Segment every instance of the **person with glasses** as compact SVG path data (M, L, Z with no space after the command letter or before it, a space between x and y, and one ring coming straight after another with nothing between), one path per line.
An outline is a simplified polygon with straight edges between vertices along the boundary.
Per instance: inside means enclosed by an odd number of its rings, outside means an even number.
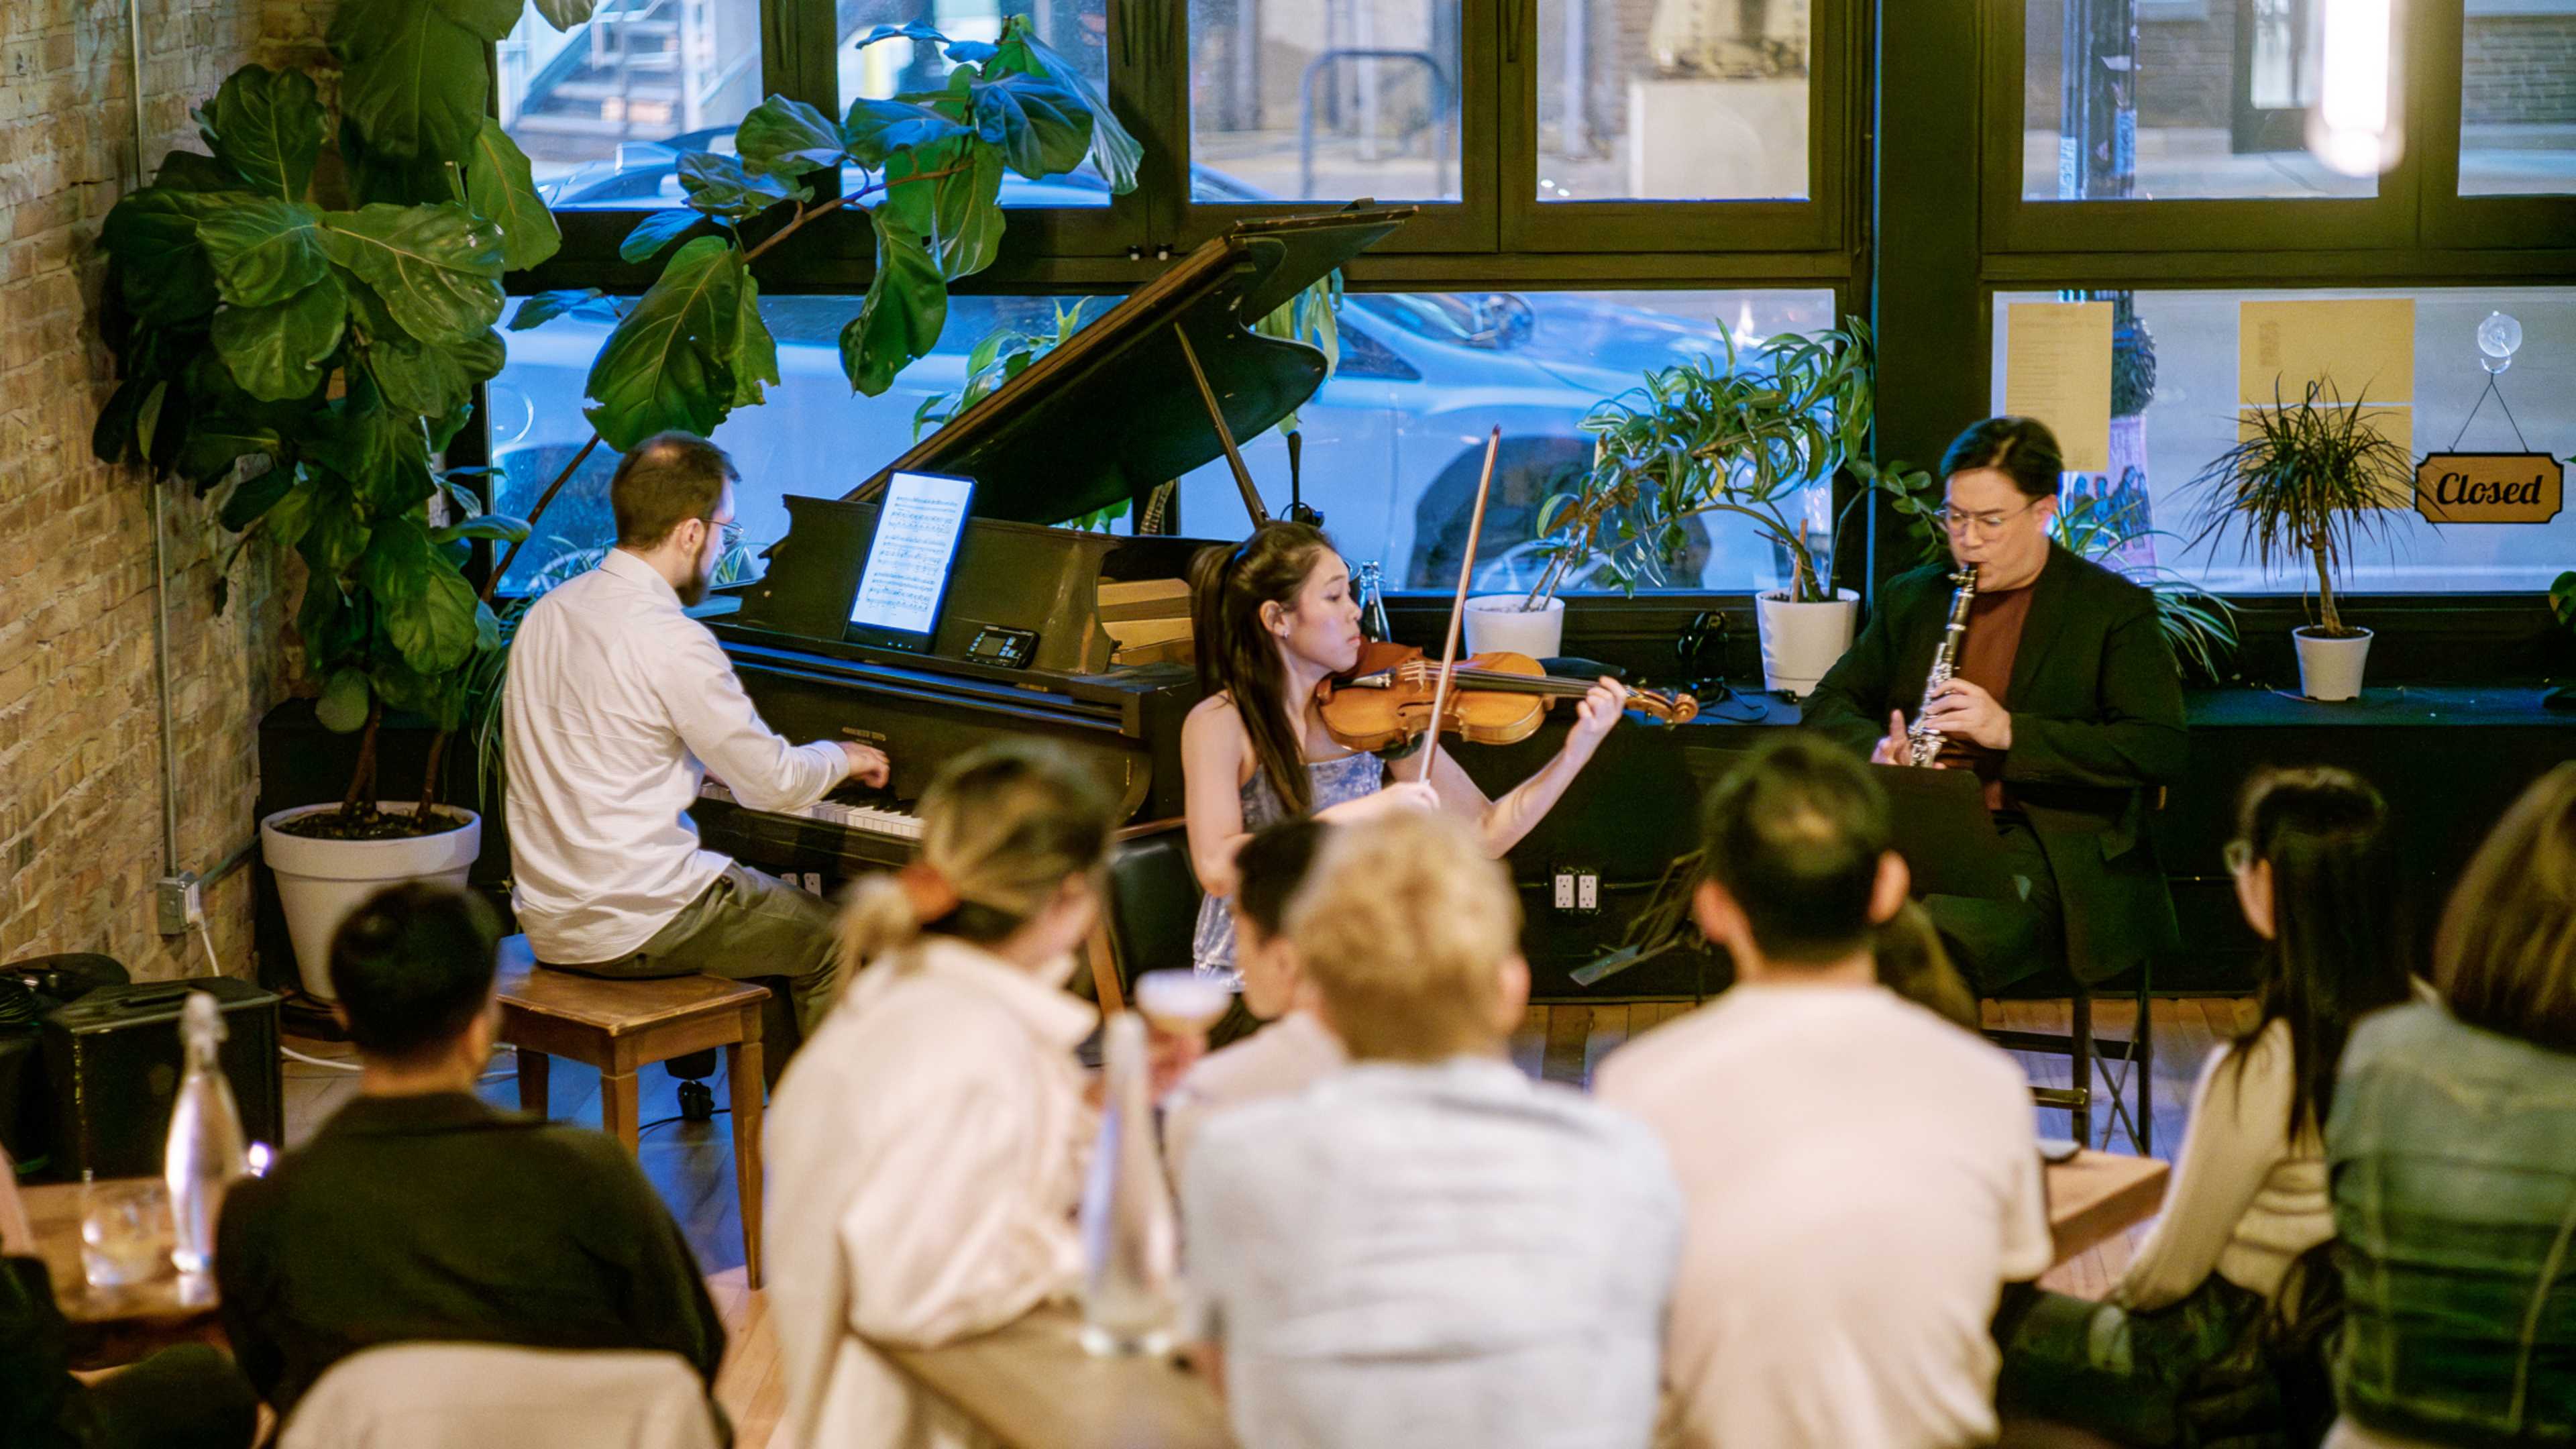
M1984 419L1959 435L1942 459L1949 561L1900 575L1881 586L1870 623L1805 703L1804 722L1885 765L1909 764L1908 726L1916 712L1947 739L1936 764L1976 773L2016 887L2016 898L1923 897L1946 946L1983 996L2054 967L2089 985L2108 979L2179 942L2173 904L2144 826L2148 792L2183 777L2186 744L2180 680L2150 591L2074 554L2052 539L2062 455L2052 432L2033 418ZM1953 677L1925 702L1925 684L1944 631L1960 565L1977 569L1977 587Z
M2208 1058L2192 1095L2189 1125L2159 1219L2103 1302L2021 1289L2008 1294L1997 1332L2006 1352L1998 1397L2006 1414L2072 1425L2133 1445L2258 1441L2287 1432L2290 1443L2314 1443L2332 1416L2321 1360L2276 1355L2264 1338L2273 1310L2294 1323L2321 1322L2314 1294L2335 1285L2317 1249L2335 1237L2323 1133L2337 1102L2337 1071L2357 1022L2409 997L2409 943L2387 807L2374 787L2342 769L2269 769L2247 782L2225 858L2244 919L2261 940L2257 1022Z
M764 1067L773 1083L796 1046L829 1006L839 973L830 903L703 848L686 812L711 772L749 809L781 812L812 804L848 778L883 787L890 765L881 751L846 740L791 744L762 721L713 635L685 611L704 600L723 554L738 545L733 464L722 448L694 435L669 431L646 440L622 459L609 487L619 540L596 568L550 591L528 608L513 643L503 703L508 818L518 919L540 964L594 975L633 978L703 974L766 981L774 992L764 1014Z

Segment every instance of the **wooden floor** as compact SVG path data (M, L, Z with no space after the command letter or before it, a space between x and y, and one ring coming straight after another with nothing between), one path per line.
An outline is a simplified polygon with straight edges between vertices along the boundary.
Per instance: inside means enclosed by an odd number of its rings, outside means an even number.
M654 1067L643 1074L641 1165L681 1224L709 1275L710 1290L732 1339L716 1391L736 1424L738 1449L765 1449L776 1425L785 1394L776 1342L768 1324L766 1294L747 1289L731 1163L729 1115L703 1125L679 1122L675 1082ZM1692 1009L1689 1002L1600 1007L1534 1007L1511 1045L1517 1065L1548 1080L1584 1086L1600 1058L1632 1036ZM2190 998L2154 1002L2156 1152L2169 1157L2185 1128L2190 1086L2210 1049L2237 1032L2239 1015L2251 1006L2237 998ZM287 1133L290 1145L301 1142L354 1090L354 1074L292 1061L285 1063ZM2042 1282L2061 1291L2097 1297L2117 1278L2146 1229L2142 1226L2063 1265ZM556 1061L551 1078L551 1116L596 1127L600 1121L597 1076L576 1063ZM1989 1004L1989 1025L2043 1031L2065 1029L2067 1008L2060 1002ZM487 1075L482 1094L499 1105L516 1106L514 1071L506 1052ZM2037 1084L2067 1086L2070 1066L2064 1057L2023 1056ZM2096 1005L2097 1030L2124 1035L2132 1012L2122 1005ZM2067 1136L2068 1113L2038 1111L2040 1135ZM346 1046L297 1040L289 1044L311 1056L346 1057ZM721 1071L710 1081L719 1102L726 1096Z

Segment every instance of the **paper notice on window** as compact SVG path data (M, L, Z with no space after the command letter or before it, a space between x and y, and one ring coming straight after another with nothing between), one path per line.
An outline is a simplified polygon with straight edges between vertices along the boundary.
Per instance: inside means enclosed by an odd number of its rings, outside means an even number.
M2347 404L2362 398L2373 404L2409 404L2413 399L2415 330L2415 302L2409 297L2300 301L2247 301L2240 304L2240 402L2251 407L2301 403L2311 382L2324 382L2327 396Z
M885 492L851 617L855 624L923 635L933 631L973 486L968 480L921 474L897 473Z
M2008 305L2005 411L2044 422L2057 438L2068 472L2107 472L2113 341L2113 307L2109 301L2014 303Z

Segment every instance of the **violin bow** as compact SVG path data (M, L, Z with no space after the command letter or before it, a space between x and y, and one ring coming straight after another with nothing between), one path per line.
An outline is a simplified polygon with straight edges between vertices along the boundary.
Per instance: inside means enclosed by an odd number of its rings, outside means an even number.
M1444 648L1428 723L1424 762L1418 782L1428 784L1438 746L1440 723L1450 685L1462 629L1463 610L1468 594L1501 436L1499 425L1491 431L1475 498L1467 542L1446 633Z

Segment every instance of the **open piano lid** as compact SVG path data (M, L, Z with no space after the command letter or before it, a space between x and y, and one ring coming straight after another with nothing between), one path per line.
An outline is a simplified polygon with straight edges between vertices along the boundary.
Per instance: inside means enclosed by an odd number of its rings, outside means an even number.
M1252 324L1394 230L1417 209L1404 205L1243 222L1202 246L874 475L845 497L872 501L896 470L959 475L976 479L975 516L1046 525L1142 497L1224 452L1174 330L1184 330L1237 443L1258 436L1312 396L1327 375L1324 356L1310 344L1256 334Z

